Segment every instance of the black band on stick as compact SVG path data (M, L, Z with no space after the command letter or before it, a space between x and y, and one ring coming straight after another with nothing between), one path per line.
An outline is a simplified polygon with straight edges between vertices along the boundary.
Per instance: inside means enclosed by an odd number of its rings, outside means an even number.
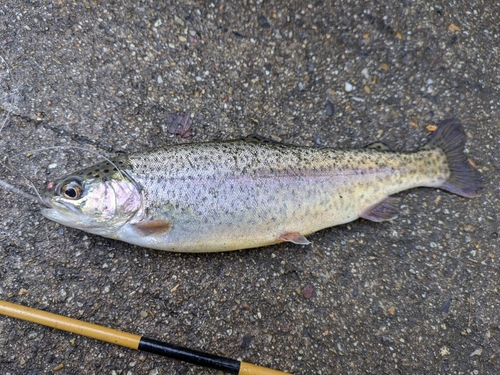
M175 345L144 337L142 337L139 343L138 349L144 351L161 355L197 365L219 370L233 374L238 374L240 369L240 361L235 360L195 350L190 349Z

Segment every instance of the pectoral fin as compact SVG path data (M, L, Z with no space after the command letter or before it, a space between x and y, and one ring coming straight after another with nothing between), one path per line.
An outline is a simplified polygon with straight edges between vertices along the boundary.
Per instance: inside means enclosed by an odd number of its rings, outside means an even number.
M279 239L286 242L290 242L301 245L309 245L310 241L298 232L284 232L278 236Z
M360 216L365 219L377 222L392 220L397 218L399 213L397 207L398 198L388 197L380 202L370 207L363 212Z
M172 227L172 222L161 220L149 220L141 222L134 224L132 224L133 228L141 234L145 236L160 236L165 234L171 231Z

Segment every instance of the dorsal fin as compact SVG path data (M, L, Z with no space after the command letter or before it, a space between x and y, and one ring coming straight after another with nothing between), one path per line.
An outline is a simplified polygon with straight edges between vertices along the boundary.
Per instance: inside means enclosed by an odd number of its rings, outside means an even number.
M270 138L256 134L249 134L243 138L244 141L262 143L269 143L283 145L285 144L273 138Z
M374 142L364 147L368 149L373 149L379 151L391 151L390 147L385 144L386 143L380 142Z

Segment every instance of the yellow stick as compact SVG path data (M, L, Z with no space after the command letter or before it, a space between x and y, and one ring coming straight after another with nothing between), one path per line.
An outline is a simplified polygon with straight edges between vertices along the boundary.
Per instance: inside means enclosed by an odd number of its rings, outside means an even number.
M0 313L4 315L35 323L85 336L110 343L126 347L137 350L141 336L124 332L117 330L67 317L36 309L4 301L0 301Z
M81 335L137 350L141 350L166 356L172 358L238 375L282 375L286 373L223 357L190 349L129 333L94 324L36 309L0 300L0 314Z

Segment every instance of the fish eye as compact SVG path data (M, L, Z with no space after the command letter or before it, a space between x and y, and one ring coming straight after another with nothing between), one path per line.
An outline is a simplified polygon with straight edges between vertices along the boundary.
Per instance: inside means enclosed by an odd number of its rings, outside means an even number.
M81 197L82 189L80 186L76 185L76 183L71 183L63 186L61 190L63 196L68 199L72 199L75 200L80 198Z

